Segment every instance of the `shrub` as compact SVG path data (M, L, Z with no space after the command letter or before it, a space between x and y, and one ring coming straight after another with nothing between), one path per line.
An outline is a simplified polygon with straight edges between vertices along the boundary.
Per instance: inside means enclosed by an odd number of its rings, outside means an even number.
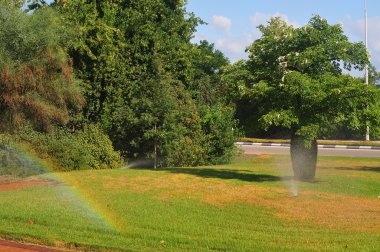
M0 176L4 175L8 175L24 177L40 174L46 172L43 165L34 158L23 150L23 149L18 147L9 135L0 134Z
M212 164L222 164L229 163L233 157L236 150L234 145L234 141L238 140L239 132L237 126L237 121L233 119L234 113L234 108L220 104L217 104L213 106L204 106L202 109L202 129L206 136L207 141L207 156L208 158L207 163Z
M55 162L60 170L67 171L72 170L93 169L116 168L122 164L122 160L120 154L113 150L112 144L107 135L106 135L95 126L89 126L81 131L73 133L70 132L66 129L57 129L48 134L38 132L31 130L24 130L23 132L19 133L21 140L27 142L31 148L35 150L41 158L50 158Z
M199 139L192 139L186 136L183 136L170 143L166 148L168 149L167 154L165 160L165 166L173 167L196 166L204 164L205 160L205 151L201 144L199 143Z
M121 165L122 161L120 154L113 149L112 143L109 137L98 127L93 125L90 125L85 127L82 131L78 131L76 134L77 139L85 145L92 158L89 162L90 167L94 169L116 168Z

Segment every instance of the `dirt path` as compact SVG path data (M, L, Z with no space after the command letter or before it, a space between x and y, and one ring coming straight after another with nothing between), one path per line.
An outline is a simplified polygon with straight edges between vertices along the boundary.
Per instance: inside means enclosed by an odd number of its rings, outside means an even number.
M60 250L53 248L36 245L30 244L25 244L14 242L2 240L0 240L0 252L61 252L65 250Z
M51 185L56 186L60 184L60 182L55 180L50 180L32 179L34 180L30 180L12 181L8 181L4 183L0 183L0 191L7 191L14 190L20 188L32 186L44 186Z

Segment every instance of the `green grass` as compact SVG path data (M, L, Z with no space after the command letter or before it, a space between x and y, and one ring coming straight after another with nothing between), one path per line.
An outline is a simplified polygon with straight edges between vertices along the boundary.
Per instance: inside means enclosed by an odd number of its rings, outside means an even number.
M74 248L104 251L154 251L158 250L181 251L317 251L322 250L345 251L380 251L380 159L368 159L320 157L316 183L298 182L299 197L292 198L289 189L292 184L289 158L284 156L240 156L232 165L191 168L175 168L159 170L128 169L120 170L95 170L41 175L33 179L56 178L63 182L58 185L32 186L0 192L0 237L10 239Z

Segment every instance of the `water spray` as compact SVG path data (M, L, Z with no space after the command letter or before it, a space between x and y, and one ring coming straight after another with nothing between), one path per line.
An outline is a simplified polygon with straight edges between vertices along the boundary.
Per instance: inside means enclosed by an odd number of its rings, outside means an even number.
M128 164L123 166L122 169L142 168L153 167L154 163L154 160L148 159L141 159L133 161L132 162Z
M298 187L295 179L293 177L290 181L290 190L293 198L294 197L298 197Z

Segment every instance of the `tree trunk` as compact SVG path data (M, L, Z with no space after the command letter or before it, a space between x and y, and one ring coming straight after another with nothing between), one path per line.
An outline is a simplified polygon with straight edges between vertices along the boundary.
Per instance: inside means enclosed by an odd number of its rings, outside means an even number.
M300 136L293 135L291 139L291 146L290 148L292 164L294 175L295 178L301 180L313 180L315 176L318 148L316 139L313 140L310 147L305 146L304 138Z
M155 134L154 141L154 169L157 169L157 125L155 122L154 129Z

